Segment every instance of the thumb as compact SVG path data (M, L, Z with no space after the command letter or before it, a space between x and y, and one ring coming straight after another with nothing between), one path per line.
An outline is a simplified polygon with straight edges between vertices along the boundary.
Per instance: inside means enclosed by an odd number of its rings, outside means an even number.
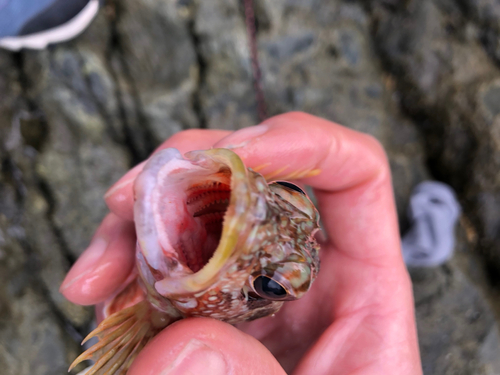
M257 340L226 323L206 318L193 318L181 320L168 327L155 337L142 351L133 363L128 373L130 375L192 375L199 374L222 375L236 374L241 375L253 374L274 375L285 375L284 371L272 354Z

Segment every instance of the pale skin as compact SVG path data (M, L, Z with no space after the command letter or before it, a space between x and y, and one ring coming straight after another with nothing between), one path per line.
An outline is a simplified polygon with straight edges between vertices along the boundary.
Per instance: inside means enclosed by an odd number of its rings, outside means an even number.
M223 322L202 318L182 320L166 328L142 351L129 371L130 375L193 374L327 374L399 374L422 375L416 331L411 283L401 256L400 240L388 162L383 149L374 138L319 118L302 113L287 113L266 120L262 125L233 132L217 130L191 130L178 133L162 144L160 148L174 147L183 152L214 147L229 147L241 157L246 165L273 179L287 179L312 186L316 195L326 240L322 241L321 270L312 288L301 300L287 303L278 314L234 327ZM134 265L135 237L132 223L133 181L142 167L142 163L130 171L112 187L104 197L111 211L97 231L91 244L69 272L60 291L72 302L87 305L100 303L122 284Z

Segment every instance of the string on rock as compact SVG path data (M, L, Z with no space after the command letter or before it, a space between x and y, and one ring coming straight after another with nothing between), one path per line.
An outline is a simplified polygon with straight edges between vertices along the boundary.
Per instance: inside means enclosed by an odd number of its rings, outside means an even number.
M262 76L258 57L258 53L256 39L256 23L253 0L244 0L245 20L247 35L249 43L254 88L256 97L258 115L261 122L267 118L267 109L262 87Z

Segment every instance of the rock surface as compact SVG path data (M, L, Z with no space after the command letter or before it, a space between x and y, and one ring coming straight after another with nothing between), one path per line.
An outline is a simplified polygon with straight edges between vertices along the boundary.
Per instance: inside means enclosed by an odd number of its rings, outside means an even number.
M243 5L237 0L196 1L192 0L109 0L88 29L78 39L40 51L0 52L0 366L7 375L62 374L79 350L78 342L93 318L91 309L70 304L57 290L70 265L84 249L107 210L101 196L129 167L144 159L160 142L176 132L194 127L236 129L258 123ZM500 267L500 181L497 173L500 159L500 4L493 0L344 1L336 0L255 0L258 51L263 75L262 83L269 115L300 109L376 136L386 148L390 159L401 227L406 228L405 210L412 187L424 179L433 178L448 182L457 190L464 210L455 259L441 267L429 270L412 270L424 374L500 374L500 343L495 317L500 308L487 302L497 295L483 262Z
M497 42L498 28L500 17L500 3L493 1L468 1L424 0L401 3L393 6L391 2L374 1L371 5L376 25L376 45L385 64L396 77L404 109L415 119L416 126L425 134L427 157L433 173L452 185L460 194L465 210L481 240L481 250L500 268L500 178L498 173L500 156L499 137L500 115L500 70Z

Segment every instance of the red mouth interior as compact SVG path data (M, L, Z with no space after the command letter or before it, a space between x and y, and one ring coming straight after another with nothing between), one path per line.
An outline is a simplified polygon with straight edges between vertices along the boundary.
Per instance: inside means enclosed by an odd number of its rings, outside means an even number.
M230 201L231 189L229 185L218 181L205 181L192 185L187 191L187 199L186 204L188 213L196 223L196 233L185 233L181 242L180 246L185 263L193 272L197 272L207 263L214 253L219 243L221 237L224 217Z

